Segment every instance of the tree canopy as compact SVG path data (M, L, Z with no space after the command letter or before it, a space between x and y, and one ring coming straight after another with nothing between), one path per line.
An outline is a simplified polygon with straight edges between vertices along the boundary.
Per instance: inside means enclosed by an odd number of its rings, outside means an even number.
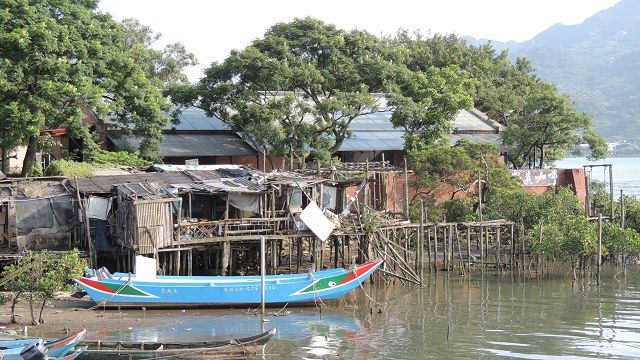
M158 69L178 68L185 63L168 65L174 53L185 53L175 45L159 56L147 48L149 43L131 36L132 32L149 33L146 28L141 30L138 23L125 22L126 27L115 21L109 15L97 12L97 1L45 0L18 1L14 0L0 0L0 133L3 148L6 152L21 144L27 144L27 154L23 166L23 176L28 173L34 162L41 130L66 125L73 137L83 139L86 154L94 153L97 147L87 125L83 122L86 108L92 108L103 120L108 114L112 126L141 136L143 140L140 151L144 157L152 157L162 137L161 130L168 120L164 113L170 105L158 87L159 83L177 79ZM192 60L187 56L187 63Z
M401 61L397 61L399 55L395 49L369 33L357 30L345 31L313 18L304 18L288 23L279 23L270 28L263 37L242 50L232 52L224 62L212 64L206 71L205 77L195 86L177 86L170 91L174 101L203 108L209 115L217 115L257 148L271 155L290 156L303 163L310 153L320 159L335 152L350 134L350 124L356 117L390 107L395 110L394 125L438 136L460 107L471 106L470 98L461 93L468 79L453 66L445 69L431 69L427 72L411 72Z
M553 85L544 82L537 77L533 66L527 59L519 58L512 62L506 51L497 52L490 44L476 46L467 44L465 40L452 35L436 35L427 37L420 34L410 34L406 32L400 32L394 37L385 40L392 46L402 49L403 59L409 69L416 71L427 71L435 67L441 69L456 65L473 79L473 105L507 127L502 139L504 149L513 167L533 166L540 167L562 157L569 151L584 143L589 145L592 159L606 156L606 145L603 139L593 131L591 119L588 115L578 111L568 97L559 93Z

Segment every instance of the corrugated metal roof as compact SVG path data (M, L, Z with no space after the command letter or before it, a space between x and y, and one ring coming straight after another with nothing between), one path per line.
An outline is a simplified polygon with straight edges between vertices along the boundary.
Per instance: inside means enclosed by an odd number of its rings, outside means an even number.
M457 115L453 123L453 128L458 131L496 131L496 129L488 124L483 120L477 116L473 113L467 110L460 110Z
M500 135L496 133L492 134L487 134L483 133L479 134L454 134L448 135L448 140L450 145L455 145L460 139L465 139L472 143L490 143L498 146L502 146L501 145Z
M217 117L207 117L204 111L198 108L192 107L183 109L179 117L179 124L170 124L165 127L165 130L171 130L174 128L180 131L207 130L229 130L229 127Z
M339 151L369 151L404 150L404 130L399 128L394 128L391 122L392 111L380 111L355 118L349 127L353 130L352 136L344 141ZM484 114L475 109L473 110L460 110L457 115L452 125L456 131L465 132L472 132L468 134L453 134L449 135L449 140L451 144L455 144L459 139L464 138L476 143L487 142L493 143L499 146L500 142L499 135L493 132L497 130L486 122L489 121Z
M162 157L186 157L209 156L254 156L258 153L238 136L232 133L224 132L219 133L207 134L165 134L162 142L159 147L158 155ZM121 139L112 139L117 146L127 148L127 147L138 148L142 139L134 137L122 137Z
M392 111L380 111L382 112L377 112L359 116L351 121L350 128L355 131L369 131L392 130L397 130L392 125L391 121Z
M350 138L345 139L338 151L373 151L396 150L404 150L404 130L389 130L387 131L354 131Z

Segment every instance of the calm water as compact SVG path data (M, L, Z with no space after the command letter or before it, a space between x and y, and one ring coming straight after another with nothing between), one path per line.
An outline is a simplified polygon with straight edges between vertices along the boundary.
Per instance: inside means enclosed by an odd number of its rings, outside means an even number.
M374 285L368 284L338 302L327 305L321 315L313 308L292 309L284 316L270 316L266 328L278 328L277 338L268 345L262 359L435 359L504 358L533 359L639 358L640 351L640 273L629 271L627 275L607 276L599 286L589 280L579 281L573 286L569 277L550 277L535 279L489 273L465 279L452 275L430 276L424 288L378 283ZM167 339L190 340L217 337L236 337L257 333L260 329L260 319L242 311L190 310L172 313L171 327L166 325L167 314L165 310L158 313L147 311L147 318L156 316L166 324L155 328L139 328L115 335L107 332L87 334L91 338L112 338L138 340L160 340Z
M555 163L555 167L562 168L582 168L583 165L602 164L612 164L613 170L612 169L614 190L617 198L622 188L625 195L633 195L640 198L640 158L609 158L592 162L585 159L587 158L567 158ZM604 172L603 168L594 168L592 178L596 180L609 182L609 174Z

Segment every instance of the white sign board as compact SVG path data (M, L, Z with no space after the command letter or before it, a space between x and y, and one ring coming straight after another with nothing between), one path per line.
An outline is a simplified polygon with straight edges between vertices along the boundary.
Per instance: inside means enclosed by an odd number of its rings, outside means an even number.
M191 159L185 160L185 167L188 169L193 169L198 167L199 165L199 161L196 157L196 159Z
M522 170L511 170L512 176L519 177L522 181L524 186L543 186L547 187L552 186L557 186L559 173L557 169L526 169Z
M304 209L300 215L300 218L311 231L319 238L324 242L335 228L335 224L330 221L323 213L320 209L315 202L310 202L308 206Z
M139 255L135 257L135 274L136 280L148 281L149 280L156 280L156 259L144 257Z

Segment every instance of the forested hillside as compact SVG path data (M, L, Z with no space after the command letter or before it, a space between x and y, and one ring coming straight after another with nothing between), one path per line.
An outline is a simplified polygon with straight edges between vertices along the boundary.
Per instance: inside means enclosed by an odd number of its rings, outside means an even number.
M622 0L614 6L598 13L578 25L555 25L528 41L521 43L511 42L507 43L491 42L498 49L508 49L512 57L524 56L533 62L540 77L557 85L560 90L574 99L578 108L587 112L594 117L594 126L599 133L609 139L626 139L637 143L640 133L640 0ZM477 44L487 41L466 38L470 43Z

